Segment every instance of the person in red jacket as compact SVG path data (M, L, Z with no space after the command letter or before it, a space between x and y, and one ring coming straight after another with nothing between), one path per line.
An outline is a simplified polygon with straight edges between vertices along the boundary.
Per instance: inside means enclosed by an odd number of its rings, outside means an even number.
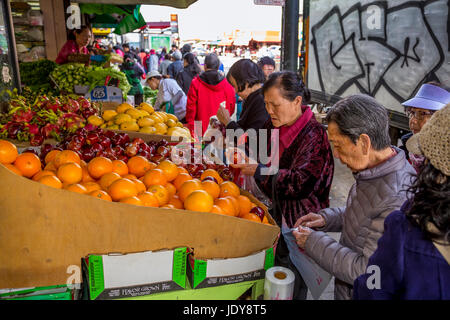
M187 95L186 116L187 125L193 137L202 138L194 133L194 121L202 121L202 130L201 135L203 135L207 128L211 117L216 115L220 105L224 100L226 103L226 108L230 114L234 114L235 105L236 101L234 88L230 84L222 73L218 71L220 65L220 61L216 54L212 53L205 57L204 65L205 71L193 79Z

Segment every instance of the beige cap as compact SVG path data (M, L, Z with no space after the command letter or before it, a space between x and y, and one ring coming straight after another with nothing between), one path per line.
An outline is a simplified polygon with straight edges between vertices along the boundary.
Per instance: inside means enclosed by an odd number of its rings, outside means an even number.
M435 112L431 118L422 128L420 132L414 135L407 141L406 146L409 151L418 155L423 155L430 161L432 165L446 175L450 177L450 104L448 104L440 110Z

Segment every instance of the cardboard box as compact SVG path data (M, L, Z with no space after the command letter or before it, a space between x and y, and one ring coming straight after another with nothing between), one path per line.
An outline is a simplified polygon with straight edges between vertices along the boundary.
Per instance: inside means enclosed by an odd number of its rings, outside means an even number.
M224 285L257 280L265 278L265 271L274 265L274 247L267 249L248 256L236 258L222 259L196 259L194 253L190 252L188 259L188 277L192 288L197 288L197 289Z
M280 229L266 212L269 221L274 225L268 225L230 216L184 210L146 207L106 201L61 189L55 189L17 175L0 164L0 288L17 288L56 285L66 282L72 275L69 268L79 268L81 277L81 258L93 253L130 252L139 252L188 247L194 250L197 259L228 258L243 257L272 246L277 239ZM251 197L252 201L266 209L262 203Z
M97 86L85 94L85 98L90 99L92 103L93 102L113 102L122 103L123 99L122 90L116 87L110 86Z
M103 300L134 297L177 290L181 290L186 288L186 270L187 248L183 247L172 250L167 250L155 252L150 251L137 253L126 254L88 255L82 262L83 272L85 279L86 292L89 300Z

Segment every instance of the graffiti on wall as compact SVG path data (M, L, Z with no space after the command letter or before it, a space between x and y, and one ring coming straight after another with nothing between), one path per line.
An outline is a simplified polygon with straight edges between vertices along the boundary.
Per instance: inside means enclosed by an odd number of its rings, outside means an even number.
M361 3L363 1L339 1L339 3L355 3L343 13L339 6L322 5L322 14L317 22L311 25L311 45L317 70L310 69L310 73L317 71L315 84L312 88L329 94L342 95L350 86L356 86L360 92L375 96L382 87L398 102L405 101L415 93L422 83L430 81L445 83L450 81L449 63L450 45L450 19L449 14L450 0L429 0L425 1L377 1ZM311 16L316 12L311 9Z

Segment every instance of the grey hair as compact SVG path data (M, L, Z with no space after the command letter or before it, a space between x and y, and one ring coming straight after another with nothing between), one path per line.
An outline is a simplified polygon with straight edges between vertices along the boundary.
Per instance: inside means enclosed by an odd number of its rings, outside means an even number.
M327 123L335 122L342 134L348 136L355 145L361 134L367 134L370 138L373 149L378 151L386 148L391 145L389 133L389 119L387 109L377 102L373 97L363 94L355 94L338 101L328 112L326 118Z

